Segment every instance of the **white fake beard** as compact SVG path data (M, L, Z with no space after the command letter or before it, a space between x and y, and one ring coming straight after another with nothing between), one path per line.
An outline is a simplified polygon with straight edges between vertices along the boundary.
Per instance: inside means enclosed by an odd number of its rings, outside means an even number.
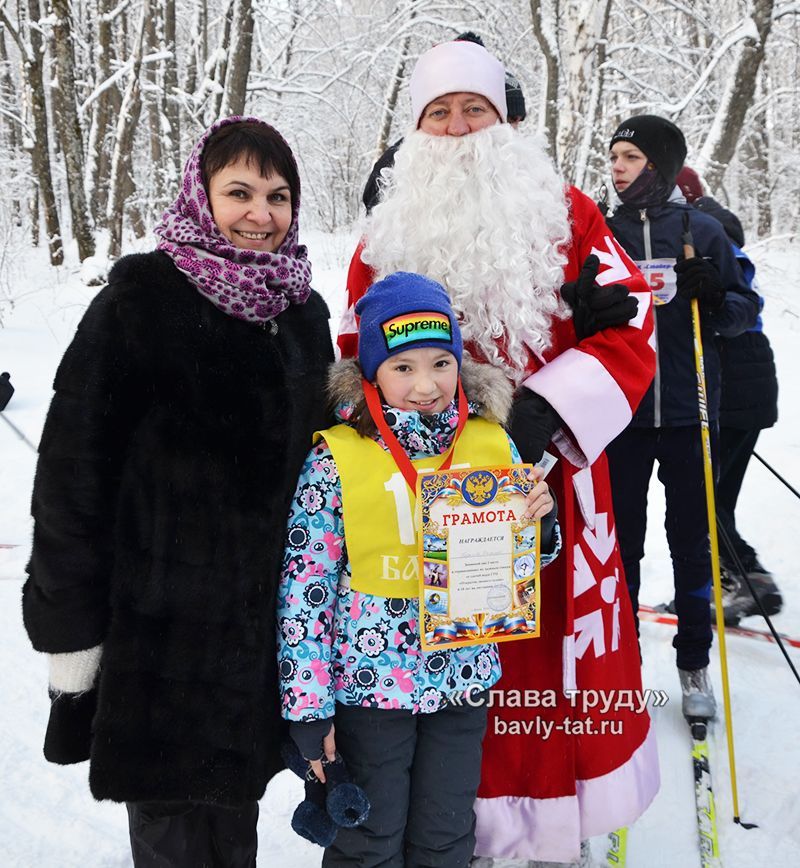
M550 345L552 317L565 318L570 311L559 295L571 232L565 190L539 138L519 133L504 123L462 137L434 136L416 130L409 134L397 152L394 167L381 171L381 201L366 220L363 260L382 277L399 270L421 273L445 285L466 342L472 342L488 361L506 368L517 383L522 379L527 358L526 346L541 356Z

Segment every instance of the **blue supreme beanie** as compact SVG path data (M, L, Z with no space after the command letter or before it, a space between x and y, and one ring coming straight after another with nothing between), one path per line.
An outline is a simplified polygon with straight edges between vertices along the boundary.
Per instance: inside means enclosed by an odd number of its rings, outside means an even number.
M462 340L460 330L445 290L439 283L421 275L407 272L396 272L375 283L356 304L355 312L359 317L359 362L365 379L372 382L380 365L389 357L406 350L421 347L441 347L454 355L460 369L462 357Z

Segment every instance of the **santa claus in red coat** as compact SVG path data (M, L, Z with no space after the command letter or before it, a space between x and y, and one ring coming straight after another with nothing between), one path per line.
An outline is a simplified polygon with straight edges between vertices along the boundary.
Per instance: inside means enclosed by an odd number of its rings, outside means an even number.
M659 783L655 736L643 695L637 639L618 549L604 447L623 430L655 375L650 291L639 272L610 233L594 202L559 179L539 138L513 130L506 122L505 69L481 46L466 41L439 44L421 56L410 81L414 127L396 153L394 167L382 170L380 203L373 209L348 274L348 304L338 341L343 355L356 355L355 304L373 281L397 270L420 272L442 283L449 292L466 343L477 358L502 366L518 388L511 433L525 461L538 462L545 448L560 459L547 479L558 499L563 548L560 556L542 575L540 638L501 644L502 677L489 716L478 801L476 855L567 862L578 859L581 841L631 823L650 805Z

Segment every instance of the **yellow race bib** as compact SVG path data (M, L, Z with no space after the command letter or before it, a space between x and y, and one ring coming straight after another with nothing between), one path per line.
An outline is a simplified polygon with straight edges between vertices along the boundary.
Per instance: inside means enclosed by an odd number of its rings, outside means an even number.
M415 523L416 499L390 453L370 438L363 438L350 426L341 424L315 434L326 440L337 466L341 483L346 546L352 573L350 585L353 590L388 597L415 598L419 593L417 530ZM512 463L510 444L503 428L482 418L470 418L457 442L451 466L455 468L489 465L505 466ZM442 454L415 459L412 463L417 473L435 470L442 463Z

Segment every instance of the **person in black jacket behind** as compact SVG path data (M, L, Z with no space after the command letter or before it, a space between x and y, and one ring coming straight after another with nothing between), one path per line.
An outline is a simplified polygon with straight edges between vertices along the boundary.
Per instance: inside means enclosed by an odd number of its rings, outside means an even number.
M719 360L712 339L716 332L729 338L754 324L758 311L758 296L746 285L725 233L717 221L689 207L674 186L687 152L683 133L667 119L643 114L624 121L610 139L611 175L621 202L608 222L620 244L637 263L651 286L655 304L657 367L654 382L627 429L607 448L619 542L634 610L638 609L641 559L644 553L648 485L654 462L659 461L658 477L665 486L667 536L673 563L678 628L674 641L683 696L682 709L687 718L709 719L715 715L715 702L707 670L711 641L710 600L711 572L690 301L697 298L701 313L710 422L714 448L720 392ZM688 213L697 255L687 260L682 257L683 222Z
M34 543L23 595L24 622L34 648L50 655L51 716L45 739L45 757L55 763L90 761L89 782L95 798L127 802L134 863L138 866L255 866L257 803L271 777L282 767L279 751L282 735L275 654L274 610L289 502L314 430L325 426L324 380L333 357L325 302L310 287L311 273L304 246L298 245L299 179L293 154L276 130L255 118L226 118L205 132L186 163L181 193L157 226L158 250L121 259L86 312L56 374L54 396L44 428L33 493Z
M15 390L10 381L10 375L7 371L0 373L0 411L5 409L14 393Z
M721 361L721 388L719 445L720 465L716 491L717 514L750 581L768 615L776 614L782 609L782 596L770 572L763 567L754 548L741 536L736 526L735 510L745 473L761 430L773 426L778 418L778 384L773 353L759 314L756 324L738 337L716 339ZM677 178L677 183L689 204L720 221L735 248L735 254L749 284L755 287L755 266L741 249L745 243L744 231L738 217L704 192L699 176L689 166L684 166ZM723 567L723 600L726 622L737 623L741 617L759 612L758 606L745 583L740 580L738 568L723 543L720 550Z
M731 242L739 248L743 248L745 244L744 230L738 217L712 197L704 195L702 183L696 172L685 164L676 177L676 183L687 202L694 208L715 218L723 227Z

